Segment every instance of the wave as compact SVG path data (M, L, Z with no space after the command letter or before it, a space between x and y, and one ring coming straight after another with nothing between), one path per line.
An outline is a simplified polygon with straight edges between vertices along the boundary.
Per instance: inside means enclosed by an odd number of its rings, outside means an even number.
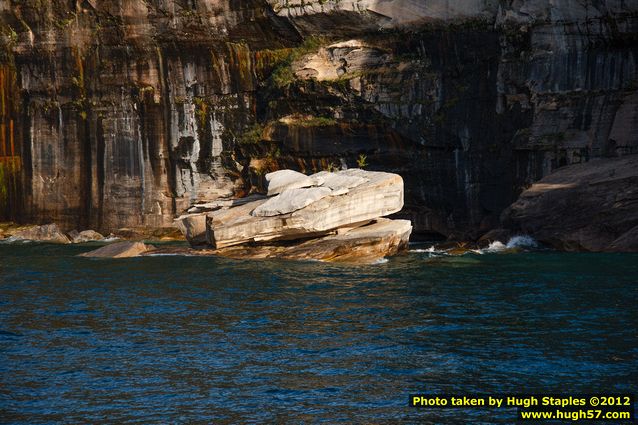
M433 253L438 252L440 251L436 250L435 245L432 245L432 246L426 249L417 249L409 250L409 252L420 253Z
M0 239L0 243L6 244L17 243L30 243L34 242L34 241L27 239L20 238L12 236L9 237L5 239L1 240Z
M376 264L375 265L388 263L389 261L386 257L375 260L372 264Z
M532 237L527 235L518 235L511 238L506 245L506 248L510 249L517 248L538 248L539 246L538 242Z
M441 249L434 245L424 249L412 249L408 251L411 253L427 253L429 257L448 256L456 256L468 254L477 254L481 255L506 251L531 250L539 248L539 244L533 237L526 235L517 235L510 238L506 244L499 241L495 241L489 244L486 248L478 249L468 249L459 254L458 252L451 253L452 249Z
M526 250L535 249L539 247L538 243L533 237L526 235L517 235L510 238L506 244L499 241L492 242L489 246L483 249L475 250L478 254L489 253L495 253L510 250Z

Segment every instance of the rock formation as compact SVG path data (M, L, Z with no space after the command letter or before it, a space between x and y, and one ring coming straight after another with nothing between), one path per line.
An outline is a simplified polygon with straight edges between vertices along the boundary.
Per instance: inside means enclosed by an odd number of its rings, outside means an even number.
M79 232L75 231L69 232L69 236L73 244L74 243L82 243L94 241L100 241L104 239L104 236L97 232L93 230L85 230Z
M151 245L147 245L141 242L124 241L110 244L87 253L79 254L80 257L97 258L127 258L140 256L140 255L154 251L156 249Z
M548 0L511 1L475 0L325 0L124 0L102 1L4 0L0 7L0 220L59 224L63 231L92 228L105 234L121 229L169 227L176 214L206 200L240 198L265 185L264 174L277 169L292 168L306 174L367 161L367 168L402 174L406 183L404 216L414 222L415 230L459 238L474 237L497 225L499 214L529 185L561 166L637 151L638 3L634 1Z
M183 216L178 219L178 226L193 246L206 245L217 250L217 254L235 257L260 258L312 259L336 261L373 261L396 253L407 246L412 227L409 221L381 219L381 217L399 212L403 206L403 179L395 174L350 169L332 173L324 172L309 176L284 170L269 173L265 179L274 184L275 189L268 187L268 193L278 193L271 197L220 209L206 213L196 213ZM315 182L313 187L299 187L309 182ZM281 244L272 244L278 241L295 241ZM279 184L285 180L286 185Z
M518 200L503 212L502 219L503 225L510 230L530 235L539 241L561 250L610 251L629 251L638 252L638 154L621 158L593 160L585 164L575 165L562 168L539 181L521 194Z
M62 232L56 224L46 224L48 225L32 226L22 229L16 231L11 234L10 239L16 241L24 241L45 242L66 244L71 242L70 241L69 237Z
M333 235L302 241L298 244L286 245L287 244L250 246L242 245L216 250L213 254L240 259L262 259L315 260L332 262L369 263L377 262L385 257L396 255L402 250L406 250L412 227L408 220L392 220L380 218L373 220L368 224L359 227L340 229Z

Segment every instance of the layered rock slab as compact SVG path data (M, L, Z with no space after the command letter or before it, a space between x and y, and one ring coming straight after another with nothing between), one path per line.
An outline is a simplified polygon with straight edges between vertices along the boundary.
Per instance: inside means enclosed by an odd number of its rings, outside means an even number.
M93 258L125 258L136 257L154 250L156 248L151 245L147 245L141 242L124 241L110 244L89 252L81 254L78 256Z
M188 250L193 255L218 255L236 258L273 258L330 261L374 262L388 255L393 255L407 246L412 227L409 221L380 218L400 211L403 206L403 179L397 174L350 169L336 172L323 172L308 176L288 170L283 170L267 175L268 192L276 195L269 198L238 202L234 206L212 211L183 215L176 223L194 248L205 246L212 249Z
M277 245L245 246L237 246L219 249L215 254L232 258L245 259L269 259L276 258L290 260L313 260L331 262L341 262L372 263L380 260L387 256L395 255L407 246L412 228L410 221L402 220L378 219L371 224L353 229L343 234L331 235L306 241L297 245L287 246Z
M367 181L349 190L347 194L324 197L298 210L285 214L263 217L250 214L267 201L257 201L233 208L213 212L207 215L206 227L208 244L216 248L220 248L249 243L306 238L324 235L340 227L389 215L400 211L403 206L403 179L399 175L382 172L370 172L356 169L339 172L345 175L365 178Z
M69 239L60 229L56 224L45 224L47 225L34 226L16 231L11 236L12 240L17 240L34 241L65 244L70 243Z
M309 187L318 185L318 181L302 173L293 170L285 169L269 173L265 175L268 187L268 196L276 195L287 189L293 189Z
M252 216L270 217L290 213L301 209L325 197L332 195L333 191L329 188L325 187L312 187L314 188L296 189L286 189L280 194L268 200L260 205L251 212Z
M317 238L304 240L298 244L282 242L257 245L240 245L218 249L197 249L168 247L149 252L141 255L174 254L205 256L220 256L237 259L265 259L308 260L330 262L368 264L377 262L388 256L396 255L407 247L412 229L410 221L406 220L393 220L381 218L357 227L349 228L339 233Z

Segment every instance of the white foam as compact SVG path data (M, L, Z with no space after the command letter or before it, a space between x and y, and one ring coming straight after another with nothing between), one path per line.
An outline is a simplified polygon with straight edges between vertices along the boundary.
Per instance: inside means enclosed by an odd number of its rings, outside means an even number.
M538 244L536 240L530 236L526 235L518 235L511 238L507 243L506 248L510 249L515 248L537 248Z
M493 241L488 247L484 249L478 251L487 252L499 252L504 250L507 249L507 245L506 245L499 241Z
M539 247L538 242L530 236L526 235L517 235L510 238L508 242L505 244L499 241L495 241L489 244L486 248L480 249L470 249L466 252L480 255L492 253L496 253L508 250L519 249L534 249ZM428 248L424 249L421 248L408 250L411 253L425 253L429 254L429 257L437 257L443 255L450 255L446 250L437 250L434 244Z
M474 251L482 254L485 253L492 253L504 251L504 250L520 248L521 249L531 249L538 248L538 243L535 239L530 236L526 235L517 235L510 238L506 245L499 241L492 242L489 246L482 250Z
M418 253L430 253L441 252L436 250L434 245L433 245L426 249L415 249L409 250L409 252Z
M23 239L18 237L12 236L0 241L2 243L8 243L6 244L13 243L31 243L34 241L27 239Z

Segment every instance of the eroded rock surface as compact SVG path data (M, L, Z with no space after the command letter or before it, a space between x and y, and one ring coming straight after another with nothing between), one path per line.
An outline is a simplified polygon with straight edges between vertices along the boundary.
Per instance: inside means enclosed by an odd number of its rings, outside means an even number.
M571 251L579 250L590 251L638 251L638 154L621 158L593 160L585 164L565 167L544 178L522 193L518 200L505 210L501 218L504 226L509 229L531 235L539 241L559 249Z
M350 169L337 172L322 172L309 177L314 187L286 188L280 193L272 197L206 213L188 214L178 219L178 225L193 246L201 246L203 238L216 254L244 258L270 258L313 259L327 261L353 261L370 262L388 255L393 255L406 246L412 227L409 221L384 219L380 217L399 212L403 206L403 179L397 174ZM294 176L296 181L303 181L306 176L300 177L283 171L278 173L283 176Z
M46 224L48 225L34 226L14 232L10 237L14 240L23 240L56 243L66 244L70 242L69 238L62 232L56 224Z
M269 217L286 214L299 210L325 197L333 195L333 189L326 187L312 187L310 188L286 189L279 194L256 207L250 214L254 216Z
M314 186L317 184L316 180L302 173L292 170L286 169L269 173L265 176L268 190L268 196L275 195L281 193L287 189L294 189Z
M403 181L400 175L381 172L367 172L360 170L348 170L344 173L355 175L364 175L368 181L352 189L345 195L323 197L301 209L286 214L262 217L250 214L267 201L258 201L230 209L216 211L208 214L207 223L208 242L212 246L219 248L251 242L262 242L274 240L296 239L324 234L334 229L354 223L386 216L400 211L403 206Z
M477 236L498 225L498 216L526 187L560 167L602 157L638 152L637 36L638 32L638 1L542 0L500 2L489 0L331 0L63 1L39 0L7 0L0 4L0 95L5 101L0 117L0 220L45 223L55 221L63 231L91 228L106 234L121 228L166 228L179 213L221 199L240 198L264 186L266 173L287 167L307 174L342 166L354 167L365 154L370 168L404 175L406 205L402 213L414 223L415 231L463 238Z
M267 259L278 258L290 260L315 260L333 262L366 263L373 263L386 257L394 255L407 248L412 227L410 222L406 220L377 219L371 224L351 229L345 233L312 239L299 244L290 246L280 245L246 246L238 246L220 249L214 252L218 255L241 259Z
M83 230L85 231L78 232L76 236L75 234L72 241L74 243L81 243L93 241L99 241L104 239L103 235L93 230Z
M125 258L136 257L154 250L156 248L151 245L144 244L143 242L124 241L110 244L89 252L81 254L78 256L93 258Z

